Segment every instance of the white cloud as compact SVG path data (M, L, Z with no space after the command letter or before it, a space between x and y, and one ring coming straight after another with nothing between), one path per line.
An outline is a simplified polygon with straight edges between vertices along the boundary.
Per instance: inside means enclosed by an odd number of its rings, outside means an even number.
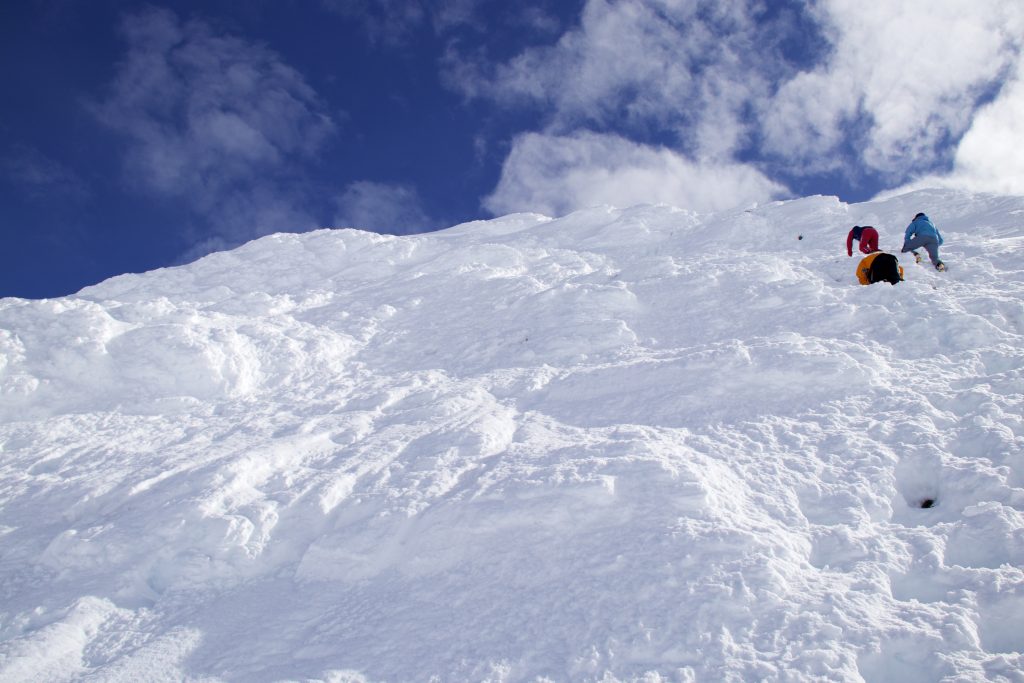
M882 196L891 195L928 187L948 187L977 192L1024 195L1024 156L1020 151L1024 146L1024 61L1021 62L1014 77L1007 81L997 98L977 111L970 128L961 140L956 150L952 170L947 174L923 176Z
M487 98L507 107L529 107L544 115L538 133L567 136L584 129L649 143L657 141L696 163L721 166L755 158L757 171L795 176L839 171L855 181L880 176L895 184L956 163L960 173L995 188L1008 186L995 164L1014 163L992 154L991 136L1016 140L1014 123L1006 115L995 133L997 111L1014 109L1008 103L987 114L977 108L1016 69L1024 53L1024 5L1018 0L897 0L866 5L858 0L824 0L786 9L754 0L716 2L709 0L587 0L577 24L552 45L529 48L503 63L489 63L483 51L460 53L455 45L445 58L445 83L469 98Z
M803 165L809 172L835 166L842 145L854 146L866 166L895 178L948 162L953 142L968 130L976 103L986 90L994 86L1019 57L1024 43L1024 6L1017 0L981 0L969 4L956 0L896 0L873 4L850 0L827 0L816 7L833 47L826 63L783 84L774 98L763 103L765 150Z
M1018 66L1016 77L1005 85L998 99L981 109L975 116L970 129L960 142L955 158L953 178L966 187L988 191L1024 195L1024 85L1024 59Z
M553 16L540 7L530 7L514 6L519 10L519 14L515 18L516 23L524 28L541 35L555 35L561 29L561 25L557 17Z
M188 263L211 252L233 248L247 240L277 232L322 227L304 208L308 203L308 198L301 193L274 184L255 181L250 185L222 192L218 197L216 205L209 207L204 219L215 229L190 230L195 243L176 259L178 263Z
M582 132L564 136L528 133L518 137L504 165L498 187L485 201L485 207L496 214L520 211L535 211L558 217L578 208L604 204L627 206L643 203L666 203L699 211L715 211L750 202L771 200L786 190L748 165L732 163L695 163L669 149L638 144L618 136Z
M745 141L747 130L740 111L748 100L765 94L768 82L754 66L755 55L750 48L768 30L754 21L756 2L658 2L590 0L583 9L579 26L564 34L555 46L529 48L507 63L484 69L478 67L479 54L460 59L458 55L448 55L448 83L468 96L492 98L504 104L532 103L550 110L550 129L564 133L579 126L646 131L653 127L675 132L679 143L698 156L726 157ZM713 117L720 136L692 132L702 119Z
M120 63L108 97L89 106L99 120L127 138L126 174L133 185L155 193L184 199L222 237L235 242L279 230L314 227L313 220L300 207L304 201L288 188L299 162L314 155L335 129L314 91L299 74L268 49L229 35L218 35L203 21L182 22L169 10L153 9L126 17L122 29L129 46L126 58Z
M755 125L749 114L751 102L768 97L774 66L762 67L784 33L777 22L764 20L763 6L755 0L725 2L693 1L590 0L584 8L578 25L563 35L555 45L529 48L507 62L491 66L479 56L449 52L446 63L447 83L467 96L488 98L507 106L537 107L548 114L543 130L518 137L504 166L500 183L484 205L492 212L531 210L558 215L584 205L665 202L706 210L764 199L786 190L752 166L735 162L735 156L750 144ZM662 140L671 147L653 146L651 139Z
M334 221L335 227L349 227L391 234L413 234L427 231L437 227L428 217L422 207L420 199L415 189L402 185L359 181L348 186L336 201L338 211Z
M777 155L787 161L795 174L811 174L838 169L845 163L851 163L837 152L847 135L847 129L856 123L858 104L851 94L852 85L822 73L801 73L784 84L775 98L759 104L764 113L761 118L761 131L764 138L763 151Z
M431 5L433 12L433 22L434 30L441 33L463 26L477 26L481 21L479 14L481 0L449 0L439 1L435 0Z

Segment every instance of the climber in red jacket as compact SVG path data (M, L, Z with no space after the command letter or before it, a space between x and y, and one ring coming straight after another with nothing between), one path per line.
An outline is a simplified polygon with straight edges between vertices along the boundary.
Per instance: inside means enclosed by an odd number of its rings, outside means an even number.
M856 238L860 243L859 250L865 254L870 254L879 250L878 243L878 232L871 226L857 226L855 225L848 234L847 241L847 246L848 256L852 256L852 243Z

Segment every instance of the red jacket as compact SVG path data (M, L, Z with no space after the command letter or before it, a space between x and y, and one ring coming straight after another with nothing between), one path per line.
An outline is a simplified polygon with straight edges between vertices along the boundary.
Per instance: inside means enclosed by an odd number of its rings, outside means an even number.
M859 249L862 253L869 254L878 251L878 233L872 226L855 226L848 235L847 240L847 246L848 256L852 256L852 243L854 239L858 239L860 243Z

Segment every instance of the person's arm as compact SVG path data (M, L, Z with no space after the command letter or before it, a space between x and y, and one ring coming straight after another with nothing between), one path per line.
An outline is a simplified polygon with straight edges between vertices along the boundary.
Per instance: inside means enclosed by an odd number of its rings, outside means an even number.
M847 248L848 256L852 256L852 250L853 232L852 228L848 234L846 244Z

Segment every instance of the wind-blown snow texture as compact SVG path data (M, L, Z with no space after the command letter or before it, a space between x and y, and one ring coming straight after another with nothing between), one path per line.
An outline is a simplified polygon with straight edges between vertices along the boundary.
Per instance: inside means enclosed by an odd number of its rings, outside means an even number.
M923 192L855 206L820 196L711 216L661 206L587 210L558 220L519 214L409 238L348 230L274 235L179 268L119 277L60 300L0 302L0 681L747 681L1024 681L1024 199ZM882 248L898 252L903 229L917 211L928 211L945 236L946 274L902 256L907 282L859 287L844 239L854 223L879 227Z

